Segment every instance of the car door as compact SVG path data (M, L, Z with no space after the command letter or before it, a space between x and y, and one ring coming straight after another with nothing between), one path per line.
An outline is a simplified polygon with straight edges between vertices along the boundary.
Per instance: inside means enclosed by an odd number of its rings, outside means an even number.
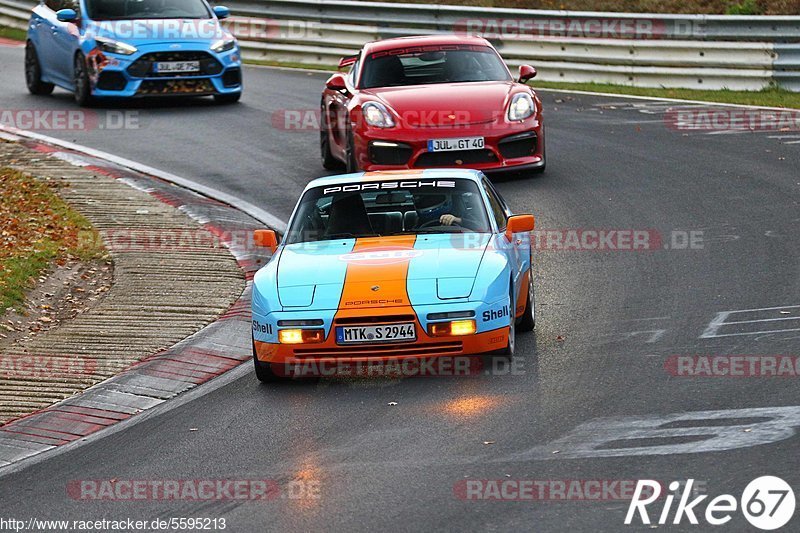
M55 75L54 40L54 35L56 18L55 12L60 4L61 0L46 0L33 8L30 24L30 38L34 45L42 72L43 80L48 81L54 80Z
M529 268L530 256L529 246L530 242L528 235L514 234L510 243L502 234L499 238L498 246L505 250L513 269L514 287L514 294L519 294L520 285L522 278L521 274ZM495 219L499 231L504 232L507 225L507 219L512 214L505 202L496 191L488 179L484 177L481 182L489 202L490 214Z
M74 9L78 14L79 18L74 22L62 22L53 17L54 21L52 29L53 48L52 55L54 72L66 85L71 86L74 81L74 57L79 44L80 6L78 0L52 0L59 3L59 9Z

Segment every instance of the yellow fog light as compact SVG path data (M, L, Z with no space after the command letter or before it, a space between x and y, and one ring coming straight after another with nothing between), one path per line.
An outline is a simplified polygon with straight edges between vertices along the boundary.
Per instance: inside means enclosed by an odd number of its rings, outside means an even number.
M459 336L470 335L476 333L476 321L471 319L469 320L459 320L447 322L436 323L429 325L429 331L431 336Z
M476 331L476 324L475 320L459 320L451 322L451 335L457 336L474 334Z
M324 329L283 329L278 331L278 341L282 344L320 343L324 341Z

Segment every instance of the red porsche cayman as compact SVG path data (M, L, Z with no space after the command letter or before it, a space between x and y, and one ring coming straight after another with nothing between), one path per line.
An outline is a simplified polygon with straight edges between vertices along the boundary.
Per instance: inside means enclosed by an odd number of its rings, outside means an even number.
M525 82L537 74L533 67L522 65L515 80L495 48L483 38L451 35L396 38L367 43L359 54L341 59L340 68L349 67L349 73L337 72L327 80L321 102L321 132L320 141L323 166L329 169L346 168L349 172L440 167L477 169L489 173L508 171L533 173L545 170L545 137L541 102L535 93Z

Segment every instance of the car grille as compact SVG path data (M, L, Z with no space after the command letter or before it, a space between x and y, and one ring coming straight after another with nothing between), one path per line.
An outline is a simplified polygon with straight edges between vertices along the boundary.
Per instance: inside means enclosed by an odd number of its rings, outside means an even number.
M379 315L381 316L347 317L342 317L334 320L334 325L366 325L390 323L416 322L416 317L413 315Z
M525 157L532 155L535 151L537 146L537 135L533 132L525 132L523 133L514 135L504 138L498 143L498 147L503 157L507 159Z
M215 93L214 87L208 79L186 79L182 80L146 80L142 82L137 92L137 96L179 95L207 95Z
M490 150L484 149L482 150L472 150L441 152L426 152L419 156L414 164L415 167L424 168L442 166L457 166L484 163L492 163L498 161L496 155Z
M219 74L223 68L221 64L207 52L197 51L189 51L177 52L156 52L144 54L131 65L127 68L127 72L134 77L169 77L173 78L188 77L206 76ZM200 68L199 72L186 73L169 73L171 72L159 73L153 72L153 67L154 63L165 61L199 61Z
M124 90L127 84L127 80L121 71L104 71L99 74L96 86L97 89L104 90L117 91Z
M397 146L385 146L375 145L374 141L369 144L369 156L370 160L373 164L384 165L406 165L412 154L412 146L396 142Z
M233 68L228 68L223 75L222 79L224 87L233 87L241 85L241 69L235 67Z
M420 357L453 354L460 354L463 350L463 342L440 342L438 343L416 344L412 343L404 344L371 345L367 346L359 345L328 348L299 348L294 350L294 356L304 358L349 357L364 357L393 356Z

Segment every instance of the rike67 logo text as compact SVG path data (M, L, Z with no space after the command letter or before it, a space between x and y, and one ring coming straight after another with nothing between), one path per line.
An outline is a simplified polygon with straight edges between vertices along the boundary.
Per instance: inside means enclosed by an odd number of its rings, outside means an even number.
M780 478L772 476L762 476L750 482L744 490L739 501L731 494L718 495L706 503L704 514L700 512L700 505L709 495L699 495L690 500L695 479L688 479L686 483L674 481L668 485L669 491L664 498L660 512L651 519L647 507L652 505L650 511L657 511L656 507L660 506L662 494L662 485L656 480L638 480L624 523L629 526L637 514L643 524L650 524L653 519L660 525L668 524L672 515L671 524L679 525L685 518L690 524L699 525L698 514L708 525L721 526L731 521L738 508L750 524L761 530L775 530L784 526L791 520L795 510L795 495L790 485ZM673 502L678 499L673 515Z

